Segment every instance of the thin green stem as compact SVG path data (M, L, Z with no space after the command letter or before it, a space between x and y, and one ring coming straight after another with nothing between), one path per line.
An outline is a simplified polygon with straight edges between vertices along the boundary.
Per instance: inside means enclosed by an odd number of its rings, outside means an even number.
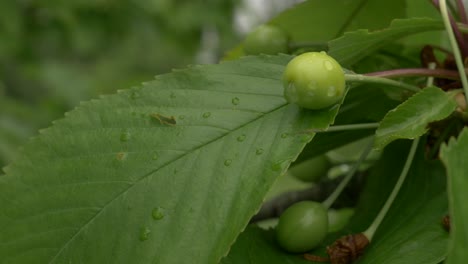
M325 130L320 130L316 129L308 130L308 132L317 133L333 132L344 131L352 130L369 129L374 129L378 127L379 125L379 123L361 123L363 124L358 124L342 125L332 126Z
M366 83L370 83L388 85L394 86L414 92L418 92L421 90L419 87L390 79L372 76L367 76L359 74L345 74L345 79L347 82Z
M343 131L350 130L369 129L373 129L378 127L379 125L379 123L364 123L360 124L342 125L331 126L325 131L323 132L328 132Z
M366 147L362 153L358 160L353 166L352 168L343 179L333 192L326 200L322 202L322 205L327 209L331 207L331 206L336 200L350 181L357 170L367 157L372 149L373 143L373 139Z
M433 76L429 76L427 79L426 87L428 87L432 86L434 82L434 78ZM430 62L428 66L428 67L430 70L434 70L436 67L437 66L435 62Z
M468 80L465 74L463 59L459 48L452 28L450 23L449 16L447 8L446 0L440 0L439 5L440 5L440 9L443 20L449 39L450 44L451 44L454 56L460 76L463 88L466 94L464 95L468 95ZM467 96L467 100L468 100L468 96Z
M401 187L404 182L410 168L416 152L420 138L416 138L413 142L407 158L406 162L400 175L390 195L386 201L384 205L373 222L366 231L362 232L368 239L370 241L389 210Z

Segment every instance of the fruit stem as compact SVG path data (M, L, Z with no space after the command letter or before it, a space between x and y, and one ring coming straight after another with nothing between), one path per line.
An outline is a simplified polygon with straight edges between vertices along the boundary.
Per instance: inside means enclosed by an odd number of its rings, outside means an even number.
M367 237L370 242L373 236L387 213L398 193L407 175L410 168L418 146L419 138L415 138L413 142L407 158L406 162L400 175L392 191L389 196L384 205L373 222L366 231L362 233Z
M441 0L439 1L440 9L443 20L449 39L450 44L451 44L454 56L456 63L461 79L462 85L466 96L467 95L468 95L468 80L465 73L464 65L463 60L461 56L460 50L458 46L457 42L455 38L454 32L451 26L448 13L446 2L446 0ZM468 101L468 96L467 97L467 103Z
M414 92L418 92L421 90L419 87L402 82L384 78L372 76L368 76L360 74L345 74L345 79L347 82L366 83L370 83L388 85L394 86Z
M367 157L372 149L372 148L374 141L372 140L365 148L358 160L353 166L352 168L346 175L330 196L324 201L323 200L322 205L328 210L331 206L336 200L342 192L346 186L348 184L359 167Z
M360 124L340 125L332 126L324 130L315 129L307 130L308 133L322 133L331 132L346 131L350 130L369 129L373 129L378 127L380 123L364 123Z
M323 132L331 132L342 131L351 130L366 129L370 129L377 128L379 125L379 123L364 123L360 124L342 125L331 126L325 131Z
M457 71L443 69L421 68L405 68L403 69L398 69L382 71L366 73L365 76L384 77L386 78L403 77L426 76L427 77L436 77L456 80L460 79L459 75ZM466 75L466 69L465 72Z

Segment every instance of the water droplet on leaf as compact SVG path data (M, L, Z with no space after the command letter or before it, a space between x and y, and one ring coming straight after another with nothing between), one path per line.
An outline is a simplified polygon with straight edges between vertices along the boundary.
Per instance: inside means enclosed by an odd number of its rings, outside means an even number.
M245 134L241 134L243 135L237 137L237 141L242 142L246 139L246 135Z
M211 116L211 113L210 112L207 112L203 113L202 117L203 115L203 118L207 118Z
M147 227L142 227L140 230L140 241L144 241L148 239L151 232L151 230Z
M155 220L160 220L164 218L164 212L163 208L159 207L157 207L152 210L152 218Z
M139 96L138 92L134 91L132 91L130 97L133 101L134 100L138 98Z
M131 134L127 131L126 131L122 133L120 137L120 141L125 142L129 140L131 136Z
M181 120L185 119L185 116L184 115L180 115L179 118Z
M116 159L120 161L122 161L126 159L127 157L127 153L125 152L120 152L116 154Z
M153 160L158 160L159 156L158 154L154 154L152 157Z
M230 159L228 159L224 161L224 165L226 166L230 166L232 164L232 160Z
M281 135L281 139L282 137L283 139L288 137L288 133L282 133Z
M264 150L262 148L258 148L256 151L256 155L259 155L263 154Z
M173 92L171 92L170 97L171 98L173 99L176 98L176 94Z
M240 99L238 97L234 97L232 100L232 104L234 105L238 105L240 103Z

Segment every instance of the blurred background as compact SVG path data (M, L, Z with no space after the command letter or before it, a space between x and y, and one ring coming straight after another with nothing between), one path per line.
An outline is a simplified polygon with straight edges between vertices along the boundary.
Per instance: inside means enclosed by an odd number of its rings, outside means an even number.
M182 68L190 64L217 63L224 53L241 41L248 31L291 5L303 1L297 0L0 0L0 168L13 160L20 146L41 129L51 125L51 121L63 117L64 112L71 110L81 102L102 94L110 94L119 89L126 89L152 79L154 75L169 72L174 68Z

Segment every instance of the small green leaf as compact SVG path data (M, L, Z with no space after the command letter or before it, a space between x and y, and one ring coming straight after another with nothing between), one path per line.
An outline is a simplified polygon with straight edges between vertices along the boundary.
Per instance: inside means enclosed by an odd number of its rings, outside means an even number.
M468 258L468 230L466 224L468 221L468 204L466 201L466 191L468 188L468 176L467 178L468 164L467 160L468 154L468 130L466 127L459 136L458 139L451 139L448 145L443 145L440 154L448 173L448 187L449 203L451 222L451 238L449 244L449 251L446 263L451 264L465 263Z
M280 14L269 22L272 24L278 25L289 33L293 41L327 41L342 35L346 31L354 30L362 28L377 29L385 27L392 19L404 17L405 11L405 1L401 0L397 0L390 2L383 2L379 0L355 0L351 1L341 0L328 0L326 1L306 1Z
M265 195L277 177L283 173L314 134L302 132L311 128L326 129L338 113L338 107L319 111L307 111L286 102L283 96L282 75L284 68L291 56L274 56L250 57L217 65L198 66L160 76L145 85L83 104L30 141L15 162L5 169L6 174L0 177L0 263L53 263L218 263L261 204Z
M427 126L429 123L443 119L450 115L455 109L457 105L453 99L451 94L447 93L436 87L428 87L413 96L390 112L385 116L376 132L375 146L381 149L394 140L403 138L412 139L423 135L427 130Z
M397 19L392 22L389 27L383 30L371 32L368 29L345 33L342 37L333 40L329 42L329 55L333 57L344 67L349 67L360 60L388 43L400 38L422 32L434 30L441 30L445 28L442 21L425 18L413 18L409 19Z

